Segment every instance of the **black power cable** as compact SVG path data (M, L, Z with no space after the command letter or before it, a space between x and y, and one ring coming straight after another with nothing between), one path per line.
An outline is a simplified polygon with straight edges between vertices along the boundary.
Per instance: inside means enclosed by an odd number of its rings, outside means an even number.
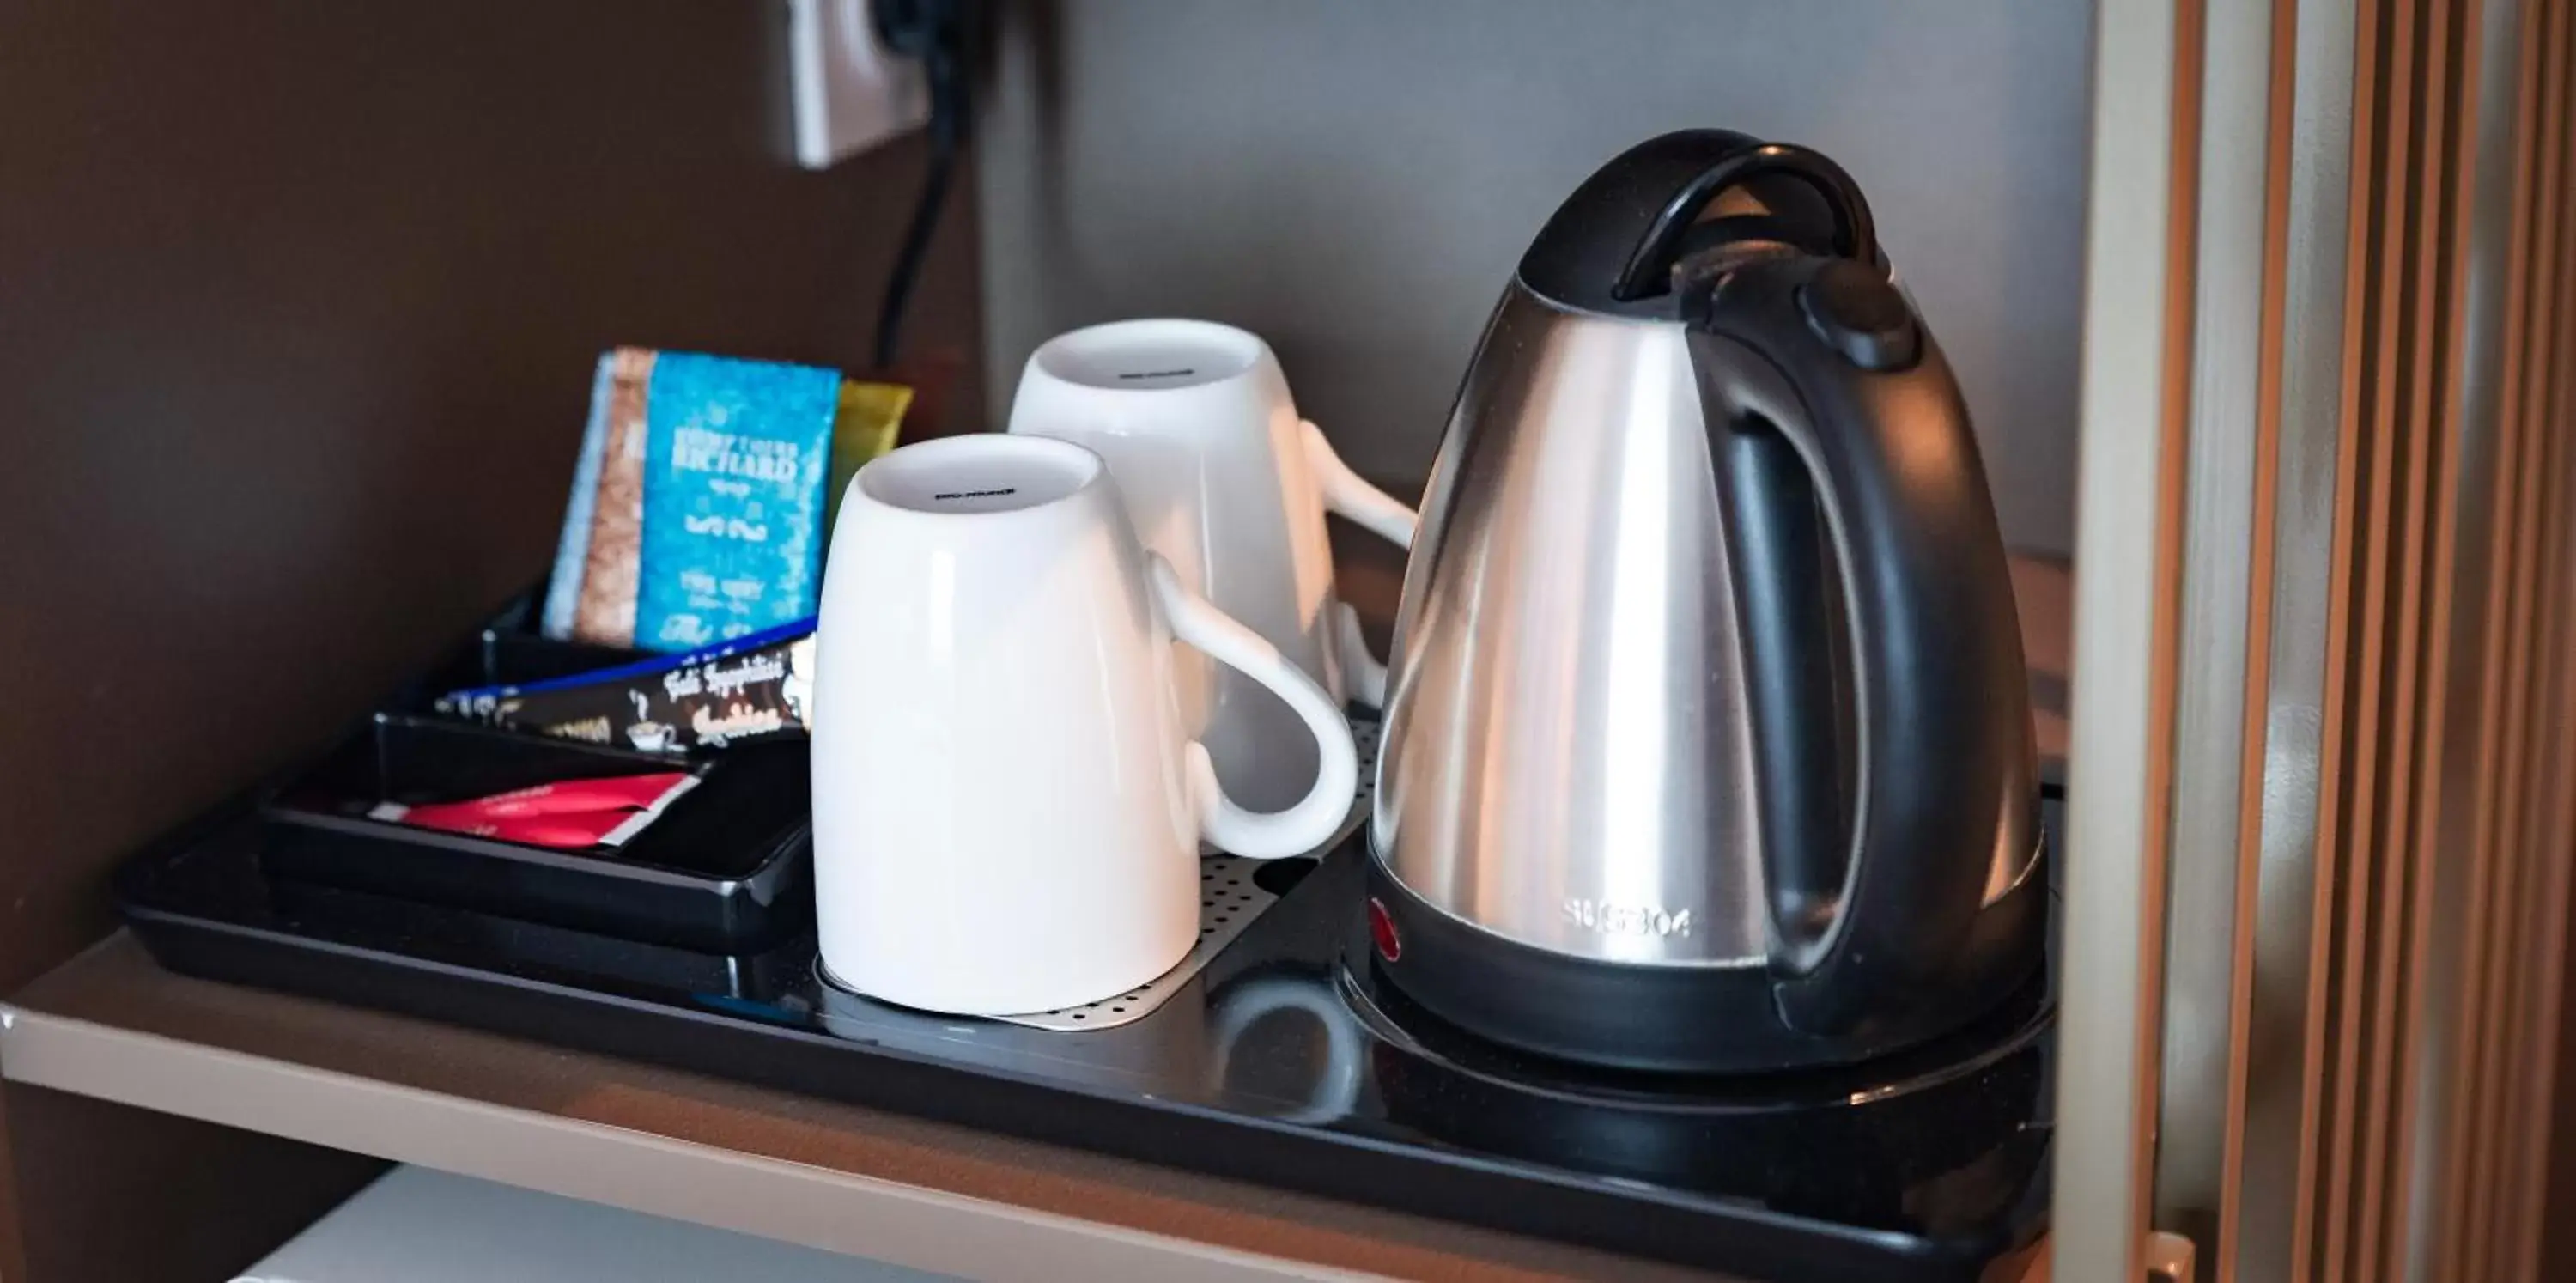
M938 221L968 127L970 104L963 46L966 0L880 0L876 10L879 35L891 51L922 61L931 105L927 127L929 153L915 210L882 296L876 329L874 359L879 371L891 367L900 352L901 324Z

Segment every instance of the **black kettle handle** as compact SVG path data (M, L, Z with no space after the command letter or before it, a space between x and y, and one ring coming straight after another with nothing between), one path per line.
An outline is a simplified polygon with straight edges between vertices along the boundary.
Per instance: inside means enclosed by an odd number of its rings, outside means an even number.
M1960 958L1982 903L2011 782L2030 752L2026 681L2008 565L1967 412L1949 366L1896 290L1870 267L1847 260L1797 257L1745 262L1692 300L1691 347L1715 446L1740 433L1777 433L1774 472L1804 473L1814 498L1784 519L1776 487L1733 478L1727 505L1745 637L1748 707L1758 744L1792 750L1763 762L1764 860L1774 932L1774 995L1785 1022L1810 1034L1835 1035L1904 1007ZM1830 753L1818 769L1817 674L1833 644L1814 557L1818 511L1841 584L1839 612L1852 661L1860 758L1847 847L1839 841L1839 783Z
M1672 287L1668 277L1682 240L1708 203L1724 191L1758 177L1778 174L1802 179L1822 196L1834 219L1832 250L1839 256L1872 264L1880 262L1873 217L1859 187L1839 165L1821 154L1793 144L1767 143L1727 150L1669 196L1628 258L1611 296L1624 302L1660 294Z

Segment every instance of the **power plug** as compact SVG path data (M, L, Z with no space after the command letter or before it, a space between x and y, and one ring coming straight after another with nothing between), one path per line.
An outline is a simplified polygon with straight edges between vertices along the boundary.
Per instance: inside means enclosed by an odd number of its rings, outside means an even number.
M930 98L922 62L887 48L872 10L884 0L789 0L794 138L798 164L815 171L925 124L930 116Z

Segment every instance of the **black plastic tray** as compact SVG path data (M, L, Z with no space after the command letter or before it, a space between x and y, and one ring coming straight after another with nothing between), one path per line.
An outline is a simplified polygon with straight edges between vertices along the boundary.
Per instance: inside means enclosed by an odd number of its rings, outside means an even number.
M536 631L540 590L529 590L492 613L480 631L453 647L445 658L386 702L388 712L428 714L438 696L457 690L502 685L526 685L625 665L652 656L646 651L548 639Z
M351 821L346 810L371 792L496 791L540 774L624 771L670 760L419 719L439 693L462 686L532 681L622 662L632 654L534 637L532 597L508 607L331 753L162 840L119 872L119 900L139 939L172 970L401 1011L1151 1161L1770 1280L1967 1280L2041 1232L2047 1205L2053 1022L2046 977L1965 1031L1900 1056L1852 1069L1766 1078L1684 1079L1573 1069L1478 1042L1414 1008L1375 973L1361 910L1366 855L1355 838L1321 861L1278 861L1258 875L1282 899L1150 1016L1080 1034L903 1012L828 986L815 965L802 794L793 800L795 836L721 816L720 773L808 788L802 741L738 745L710 763L717 772L638 838L665 845L607 860Z
M719 950L763 947L810 924L810 765L803 741L747 744L696 764L704 778L621 848L593 852L551 849L377 821L366 814L381 801L410 804L467 799L549 781L668 771L684 765L670 758L389 713L374 718L279 791L262 810L270 830L260 856L272 875L476 908L656 942Z
M286 885L259 872L265 825L249 803L134 860L118 879L124 909L141 941L173 970L386 1008L1074 1146L1768 1280L1974 1280L1989 1261L2034 1239L2045 1220L2053 1056L2044 980L1957 1036L1849 1071L1748 1079L1682 1079L1576 1070L1483 1044L1414 1009L1374 973L1360 909L1365 855L1354 840L1321 861L1276 866L1287 895L1152 1016L1111 1030L1066 1033L904 1012L831 988L817 978L810 934L753 954L698 953L335 887Z

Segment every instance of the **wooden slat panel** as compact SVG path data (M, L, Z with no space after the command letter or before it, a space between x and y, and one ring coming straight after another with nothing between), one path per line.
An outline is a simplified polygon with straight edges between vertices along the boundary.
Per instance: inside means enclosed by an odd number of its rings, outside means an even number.
M2565 999L2569 885L2576 866L2576 674L2563 671L2576 646L2576 225L2576 0L2367 0L2350 11L2287 0L2275 12L2274 105L2309 102L2307 85L2351 85L2348 133L2337 134L2314 113L2270 121L2275 177L2321 138L2342 158L2341 296L2309 286L2341 334L2340 364L2290 358L2282 335L2307 319L2287 312L2299 224L2275 191L2265 241L2262 415L2254 448L2258 491L2323 485L2323 471L2285 480L2278 465L2293 428L2333 447L2332 523L2303 525L2303 547L2256 540L2250 626L2264 656L2247 664L2246 765L2297 793L2301 765L2314 762L2314 830L2250 785L2244 793L2235 1003L2230 1013L2231 1106L2249 1111L2264 1080L2300 1083L2296 1150L2274 1121L2231 1120L2214 1263L2221 1279L2521 1281L2538 1269L2556 1044ZM2269 674L2285 661L2317 673L2314 750L2303 757L2295 691L2285 705ZM2277 620L2282 557L2309 557L2312 613ZM2292 380L2329 370L2341 381L2334 412L2276 397ZM2304 1018L2295 1055L2259 1046L2264 1003ZM2266 986L2301 977L2304 1007ZM2294 512L2262 493L2257 512Z
M2511 900L2509 862L2499 857L2498 820L2507 748L2506 672L2517 596L2514 557L2523 491L2513 482L2527 435L2524 391L2533 298L2530 267L2539 251L2536 220L2513 218L2505 266L2497 448L2497 508L2487 534L2490 575L2485 613L2478 743L2470 802L2472 880L2468 921L2488 922ZM2479 1192L2495 1135L2495 1048L2502 1008L2500 988L2510 942L2502 932L2480 933L2458 996L2464 1009L2455 1046L2454 1094L2449 1107L2455 1148L2442 1205L2440 1275L2471 1279L2485 1234ZM2517 55L2516 168L2512 204L2526 210L2536 198L2543 110L2538 60L2547 40L2527 37ZM2527 18L2526 32L2547 27L2545 4Z
M2527 353L2515 416L2522 420L2514 458L2516 491L2505 665L2492 679L2503 687L2504 723L2499 744L2496 850L2507 876L2493 932L2500 946L2493 983L2497 1007L2485 1053L2490 1062L2479 1083L2492 1096L2482 1104L2481 1160L2471 1201L2482 1212L2468 1228L2467 1263L2470 1279L2506 1278L2503 1267L2511 1260L2515 1194L2502 1182L2522 1166L2516 1159L2533 1121L2525 1111L2533 1051L2528 994L2536 961L2529 948L2539 892L2528 821L2536 783L2530 765L2538 728L2528 679L2534 665L2559 662L2551 647L2536 645L2539 555L2552 514L2547 506L2542 465L2555 427L2549 419L2554 356L2567 320L2561 281L2570 250L2565 226L2568 6L2553 2L2539 13L2540 81L2535 254L2528 267L2533 286L2521 346Z
M2364 7L2357 33L2352 219L2349 243L2342 436L2344 445L2333 578L2338 594L2330 617L2317 874L2319 959L2311 981L2321 992L2311 1006L2312 1080L2308 1154L2316 1170L2302 1178L2301 1254L2293 1268L2297 1275L2341 1279L2352 1273L2349 1246L2363 1096L2369 941L2366 929L2375 873L2367 857L2379 753L2379 684L2389 623L2383 589L2391 530L2380 516L2389 510L2394 443L2378 373L2385 360L2387 298L2376 266L2401 251L2392 207L2392 152L2402 157L2414 84L2404 71L2410 35L2402 0L2380 0Z
M2414 821L2392 837L2405 845L2407 962L2402 1003L2406 1031L2398 1040L2396 1150L2385 1169L2382 1233L2375 1247L2390 1278L2406 1277L2423 1255L2407 1233L2421 1221L2410 1213L2416 1198L2436 1195L2414 1189L2426 1081L2441 1082L2446 1065L2431 1065L2411 1051L2444 1026L2425 1012L2435 941L2443 775L2454 711L2448 702L2459 510L2456 506L2466 426L2460 376L2464 362L2465 274L2469 251L2468 217L2476 173L2474 133L2481 64L2479 5L2445 5L2432 63L2441 118L2416 180L2435 210L2420 247L2412 412L2423 428L2431 458L2425 492L2430 498L2431 544L2419 566L2429 584L2429 600L2421 604L2425 648L2420 669L2419 751L2407 782Z
M2564 559L2563 402L2564 299L2576 291L2576 257L2560 214L2567 175L2567 0L2532 0L2522 51L2489 50L2477 0L2373 0L2357 23L2340 461L2327 657L2304 1126L2292 1276L2336 1280L2520 1278L2532 1267L2539 1228L2535 1115L2547 1104L2549 1058L2532 1054L2556 1030L2567 877L2559 816L2564 683L2549 660L2576 619L2554 601ZM2533 133L2517 163L2504 333L2506 396L2497 424L2472 423L2463 374L2480 105L2490 75L2518 75L2518 113ZM2484 638L2463 625L2456 639L2479 648L2474 679L2452 684L2454 619L2485 618ZM2455 737L2480 766L2470 779L2446 777ZM2476 474L2463 474L2464 441L2494 442ZM2454 595L2464 556L2475 561L2468 596ZM2445 851L2445 835L2466 833L2467 851ZM2428 1109L2452 1125L2424 1126Z
M2420 173L2438 164L2447 77L2442 57L2450 0L2430 0L2420 6L2398 6L2404 80L2417 88L2394 130L2387 174L2387 218L2396 250L2380 267L2388 296L2380 319L2379 428L2389 436L2393 473L2386 479L2390 508L2377 524L2393 533L2378 585L2389 610L2376 692L2383 719L2377 747L2380 773L2366 796L2377 801L2372 825L2358 828L2373 891L2369 922L2356 924L2355 935L2370 940L2364 1015L2368 1029L2366 1106L2358 1139L2351 1278L2370 1283L2382 1277L2390 1224L2392 1132L2404 1113L2398 1050L2408 1013L2401 1000L2415 939L2407 929L2412 893L2411 864L2395 835L2405 830L2411 810L2419 670L2423 650L2422 569L2432 475L2427 458L2432 428L2416 363L2429 332L2428 240L2437 234L2438 211L2430 209Z
M2555 457L2550 464L2558 526L2551 546L2552 564L2542 589L2550 602L2554 662L2548 666L2552 736L2543 768L2553 802L2537 847L2548 864L2542 905L2570 906L2571 884L2576 884L2576 676L2566 664L2576 632L2576 519L2566 509L2576 497L2576 368L2576 325L2563 325L2554 368L2558 375L2550 438ZM2566 1227L2552 1224L2546 1210L2565 1206L2576 1171L2552 1171L2572 1120L2559 1105L2560 1081L2571 1036L2565 1004L2571 924L2564 910L2550 919L2539 952L2557 961L2542 972L2543 997L2539 1023L2539 1123L2526 1140L2523 1167L2517 1178L2524 1215L2535 1224L2518 1243L2520 1277L2569 1277L2576 1264L2559 1251L2559 1273L2542 1273L2554 1237L2570 1237ZM2571 250L2563 254L2557 299L2562 308L2576 307L2576 230L2561 224L2561 235L2571 238ZM2562 116L2576 110L2576 67L2561 76ZM2576 206L2576 137L2569 138L2566 171L2570 206ZM2561 50L2576 62L2576 29L2562 35Z
M2333 1140L2346 1133L2351 1109L2351 1042L2343 1010L2348 1000L2338 963L2350 957L2341 903L2349 872L2338 857L2349 789L2348 724L2354 716L2352 639L2358 606L2349 590L2357 560L2367 557L2365 534L2351 517L2370 495L2363 432L2367 326L2346 324L2344 345L2341 447L2335 509L2338 514L2331 580L2338 588L2329 612L2315 876L2314 947L2320 962L2311 969L2306 1038L2310 1067L2303 1107L2299 1200L2294 1233L2293 1277L2307 1278L2340 1263L2322 1260L2325 1245L2339 1237L2343 1158ZM2384 5L2365 5L2356 33L2351 217L2345 298L2349 315L2363 315L2373 297L2367 265L2376 254L2379 220L2381 102L2389 83L2384 71Z
M2485 37L2521 19L2516 3L2458 24L2461 97L2450 138L2458 160L2448 179L2458 244L2442 264L2451 274L2449 326L2433 408L2449 417L2438 538L2434 638L2439 654L2426 669L2444 677L2434 689L2433 735L2416 787L2422 799L2412 840L2419 879L2416 932L2428 941L2409 984L2427 1052L2407 1062L2410 1119L2395 1170L2411 1178L2423 1175L2426 1241L2404 1244L2408 1278L2451 1277L2459 1262L2440 1256L2444 1244L2456 1242L2464 1128L2470 1095L2461 1089L2485 992L2463 978L2478 975L2480 937L2465 929L2490 913L2492 860L2467 838L2476 824L2448 791L2480 774L2457 769L2484 752L2494 714L2492 674L2498 662L2495 608L2502 583L2486 516L2500 473L2495 435L2489 423L2469 421L2473 405L2493 411L2489 390L2471 386L2466 343L2471 237L2477 235L2478 139L2490 78L2501 78L2512 91L2500 101L2531 107L2515 80L2520 60L2511 47L2488 49ZM2463 446L2475 434L2477 459L2463 458ZM2485 263L2501 262L2500 247L2483 252ZM2511 220L2489 219L2487 226L2512 228ZM2471 502L2457 509L2452 501L2465 493ZM2492 375L2494 361L2477 368Z
M2568 923L2569 851L2566 827L2570 789L2566 666L2571 655L2568 573L2571 526L2568 466L2572 417L2576 409L2576 231L2568 214L2576 209L2576 139L2566 122L2576 106L2576 20L2561 3L2550 48L2559 61L2552 86L2557 92L2558 217L2550 226L2558 241L2556 280L2548 295L2554 346L2541 371L2547 386L2538 396L2540 438L2532 463L2541 476L2543 521L2533 585L2540 619L2532 669L2522 674L2534 710L2534 744L2520 764L2528 777L2523 853L2532 863L2537 890L2528 900L2533 922L2523 970L2531 991L2520 1045L2524 1078L2512 1111L2516 1119L2514 1161L2495 1175L2510 1217L2505 1239L2511 1278L2535 1277L2542 1234L2548 1153L2557 1093L2555 1075Z
M2452 1041L2454 1094L2446 1104L2450 1151L2441 1164L2434 1276L2467 1280L2532 1278L2538 1267L2543 1188L2566 927L2568 876L2563 821L2567 798L2564 659L2571 619L2566 602L2567 401L2568 301L2576 291L2576 251L2564 213L2570 208L2568 148L2570 17L2565 0L2541 0L2529 7L2518 49L2492 51L2516 79L2517 152L2503 281L2501 391L2496 424L2495 510L2481 534L2492 569L2481 608L2485 626L2471 778L2452 802L2474 810L2465 825L2472 882L2466 926L2480 946L2454 992L2428 994L2428 1001L2454 1001L2465 1013Z
M2150 651L2145 796L2157 801L2145 817L2141 843L2157 866L2141 905L2142 939L2161 940L2167 919L2182 622L2195 334L2201 139L2208 20L2206 0L2178 0L2173 9L2172 117L2167 214L2166 287L2161 359L2164 376L2159 448L2153 632ZM2165 949L2144 950L2138 985L2137 1049L2146 1073L2134 1103L2133 1127L2141 1152L2152 1153L2161 1096L2156 1080L2162 1056ZM2153 1223L2153 1180L2135 1182L2129 1219L2143 1248L2143 1231Z
M2236 978L2229 1010L2230 1065L2221 1179L2221 1191L2240 1190L2246 1177L2257 935L2260 912L2267 743L2274 615L2267 605L2275 600L2286 352L2291 160L2298 60L2296 0L2275 0L2272 16L2270 81L2267 107L2266 204L2262 257L2264 277L2257 375L2252 518L2253 544L2249 554L2247 637L2237 840L2238 878L2231 938L2231 969ZM2245 1201L2222 1194L2212 1272L2224 1283L2234 1278L2243 1249Z
M2391 1012L2381 1070L2387 1093L2376 1117L2380 1137L2369 1160L2375 1176L2374 1222L2365 1247L2378 1277L2403 1278L2410 1258L2419 1093L2429 1068L2417 1050L2428 1022L2424 1002L2437 895L2433 867L2448 716L2444 699L2448 671L2458 469L2464 432L2451 375L2458 368L2463 307L2457 289L2468 248L2464 212L2475 165L2461 122L2475 119L2477 4L2445 3L2433 6L2420 58L2427 84L2420 146L2410 183L2412 275L2405 364L2399 371L2410 455L2418 465L2409 511L2409 545L2399 613L2408 621L2401 671L2399 761L2386 783L2398 800L2381 838L2394 885L2382 924L2397 946L2386 951L2384 1007Z
M2243 677L2243 767L2237 831L2226 1121L2215 1245L2204 1242L2206 1267L2219 1278L2283 1279L2312 1258L2322 1156L2311 1143L2330 1095L2318 1080L2332 1070L2331 967L2337 870L2319 833L2337 824L2343 754L2323 729L2326 717L2344 718L2350 654L2325 643L2351 631L2352 528L2345 516L2356 479L2349 428L2354 334L2344 323L2354 278L2353 245L2371 236L2368 201L2353 200L2373 182L2360 139L2375 128L2372 78L2355 72L2369 7L2336 0L2276 0L2272 8L2267 195L2254 447L2257 517L2246 563L2250 656Z

